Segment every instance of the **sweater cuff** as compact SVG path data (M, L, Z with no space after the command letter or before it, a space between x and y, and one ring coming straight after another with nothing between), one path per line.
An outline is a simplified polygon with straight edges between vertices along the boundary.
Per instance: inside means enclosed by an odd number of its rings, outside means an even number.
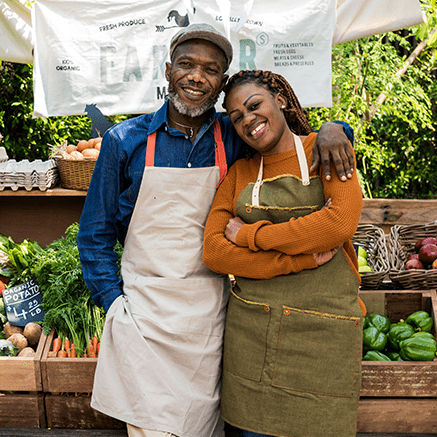
M294 273L296 273L300 272L304 270L308 270L317 268L318 266L313 255L311 254L303 254L305 255L295 256L295 257L298 270Z
M237 246L242 247L247 247L252 251L256 252L260 250L256 245L255 240L258 229L263 226L272 223L269 221L263 220L265 221L259 221L253 224L246 224L241 227L238 232L236 236L236 242Z

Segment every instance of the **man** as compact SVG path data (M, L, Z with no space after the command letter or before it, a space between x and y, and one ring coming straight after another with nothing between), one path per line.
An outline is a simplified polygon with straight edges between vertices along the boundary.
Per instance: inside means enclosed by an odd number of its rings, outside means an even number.
M223 423L219 416L220 370L224 321L229 289L229 279L211 272L202 262L203 227L217 187L230 165L240 156L243 146L228 118L216 112L214 106L227 78L225 74L232 59L232 47L228 40L209 25L195 24L181 30L170 43L171 63L166 64L166 77L169 83L169 99L156 113L143 115L118 124L104 135L100 156L95 168L81 219L78 243L85 280L95 303L105 309L107 314L93 392L92 407L127 423L129 437L168 435L206 437L223 435ZM117 256L113 249L118 239L124 246L120 278L118 274ZM322 126L325 137L337 136L341 126ZM345 163L347 173L353 168Z

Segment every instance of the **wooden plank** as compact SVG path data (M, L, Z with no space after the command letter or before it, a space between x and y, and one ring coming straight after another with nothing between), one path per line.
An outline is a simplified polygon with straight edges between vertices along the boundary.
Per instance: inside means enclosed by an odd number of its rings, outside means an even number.
M437 397L437 361L427 362L375 362L362 361L362 377L361 396L390 397Z
M437 433L437 398L423 399L405 398L407 399L375 399L361 398L358 407L358 412L357 431L360 433Z
M368 223L380 226L422 224L437 220L437 200L395 199L363 199L363 208L360 220L361 223Z
M62 395L46 394L45 399L45 404L47 419L47 426L50 428L75 429L125 429L125 423L97 411L90 407L90 403L91 397L82 395Z
M52 345L55 332L53 329L48 338L41 359L41 367L43 383L43 392L60 393L64 392L77 393L91 393L93 388L95 370L97 363L97 358L54 358L48 357L48 352L52 349Z
M42 334L34 357L0 357L0 390L5 391L42 391L41 359L45 344L47 339L46 335Z
M46 426L43 394L39 393L29 394L11 394L7 393L0 396L0 428L42 428Z

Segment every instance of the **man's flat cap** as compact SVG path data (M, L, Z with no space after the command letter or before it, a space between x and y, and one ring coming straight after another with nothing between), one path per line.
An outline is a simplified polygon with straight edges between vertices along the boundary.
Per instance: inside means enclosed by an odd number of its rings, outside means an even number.
M183 28L177 33L173 37L170 43L170 58L171 58L176 47L182 43L189 40L198 39L206 40L214 44L223 51L226 59L226 66L225 71L228 69L233 57L233 51L232 46L227 38L210 25L205 23L195 23Z

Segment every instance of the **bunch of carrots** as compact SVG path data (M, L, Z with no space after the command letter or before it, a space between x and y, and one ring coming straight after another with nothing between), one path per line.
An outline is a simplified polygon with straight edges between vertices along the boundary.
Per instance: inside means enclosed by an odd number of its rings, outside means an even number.
M51 353L48 355L52 357L67 358L74 358L78 357L89 358L97 358L99 354L100 350L100 341L96 334L91 338L89 338L88 343L85 348L79 348L79 355L78 353L78 349L74 343L70 341L68 337L59 332L58 337L54 338Z

